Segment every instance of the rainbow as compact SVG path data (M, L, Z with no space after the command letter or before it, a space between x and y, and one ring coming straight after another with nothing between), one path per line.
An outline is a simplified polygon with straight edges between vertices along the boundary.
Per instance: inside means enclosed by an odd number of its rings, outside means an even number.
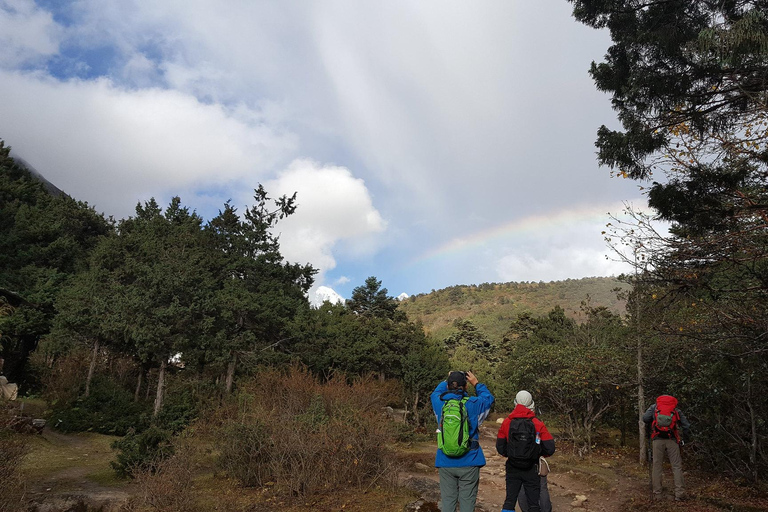
M578 223L588 223L604 225L610 221L609 216L611 211L615 215L626 209L626 204L618 203L609 208L604 207L589 206L567 209L547 214L529 216L479 231L465 237L455 238L444 244L421 254L409 262L409 266L417 265L447 256L469 251L489 242L507 239L514 237L537 234L543 231L553 231L562 230Z

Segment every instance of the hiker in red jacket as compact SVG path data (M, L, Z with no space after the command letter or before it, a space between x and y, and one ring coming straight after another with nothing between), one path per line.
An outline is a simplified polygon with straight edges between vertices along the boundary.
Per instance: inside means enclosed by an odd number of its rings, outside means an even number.
M545 425L535 415L535 406L532 396L528 391L522 390L516 395L514 410L502 423L497 436L496 448L499 454L506 457L506 497L502 512L513 512L522 486L528 502L529 512L540 512L540 478L538 474L539 456L548 457L555 453L555 442Z
M646 411L643 416L643 421L651 428L650 435L652 442L652 484L654 499L658 500L662 499L662 478L663 460L666 453L672 469L675 488L674 490L675 500L680 501L685 500L684 482L680 446L688 440L690 432L690 423L681 411L677 408L678 402L675 397L668 395L661 395Z

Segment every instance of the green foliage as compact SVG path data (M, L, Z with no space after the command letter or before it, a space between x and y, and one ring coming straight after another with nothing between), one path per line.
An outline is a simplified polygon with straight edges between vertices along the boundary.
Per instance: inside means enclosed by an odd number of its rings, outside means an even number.
M59 402L54 405L51 421L54 427L64 432L73 432L92 431L104 434L123 436L132 430L140 431L147 427L150 411L144 402L135 403L133 394L123 388L116 382L104 376L98 376L93 380L90 396L78 398L72 402Z
M428 343L420 343L411 347L403 362L403 369L402 380L405 395L404 399L407 406L414 412L412 416L416 425L421 425L430 418L434 418L429 401L429 396L436 383L444 379L450 369L447 351L441 347L432 345Z
M112 230L111 223L85 203L76 201L64 195L54 197L46 190L44 185L9 157L9 149L0 139L0 305L6 314L0 315L0 331L2 335L2 352L6 362L5 371L12 379L26 387L24 367L28 355L50 328L55 314L54 304L60 291L70 277L86 267L89 252L101 238Z
M167 394L162 411L158 415L155 422L157 426L176 435L180 433L203 413L206 408L215 405L221 397L221 389L215 385L212 381L187 378L176 378L170 382L167 388Z
M593 431L603 415L618 405L627 393L633 377L632 354L624 345L628 338L628 333L619 316L603 308L592 308L584 306L587 322L579 325L567 318L561 309L553 309L548 316L535 318L527 316L514 323L507 339L510 346L510 357L500 371L502 381L510 383L497 391L497 402L504 408L511 408L515 393L521 389L530 390L538 402L559 415L570 437L581 444L586 452L590 450Z
M315 373L320 374L330 369L339 370L351 375L362 375L373 373L390 378L402 378L405 359L412 350L419 350L427 344L421 326L408 321L404 315L390 314L387 308L361 304L362 298L353 304L357 311L350 306L326 303L318 308L305 308L299 312L290 329L291 339L289 345L292 352ZM377 292L372 294L390 305L394 299L381 299L387 295L384 288L384 296ZM366 282L377 290L381 283L370 277Z
M614 106L624 127L624 132L610 130L604 126L597 132L600 163L615 167L635 178L645 178L653 172L654 159L648 157L668 146L671 139L670 127L687 123L697 132L722 131L756 110L764 107L768 68L766 40L768 29L764 2L708 2L697 0L650 3L639 9L633 1L572 0L576 19L591 26L610 29L613 44L606 54L606 61L599 64L593 63L590 71L599 89L612 94Z
M119 476L124 477L131 476L138 471L153 471L163 460L174 454L174 448L171 441L172 435L169 431L163 430L155 426L151 427L140 433L129 432L125 437L113 443L112 448L118 450L116 461L112 461L110 465Z
M394 298L388 295L388 290L381 287L382 282L372 276L367 278L364 285L356 287L352 293L352 297L347 302L347 307L358 315L371 317L395 319L398 312L398 301Z
M610 92L624 130L615 132L603 126L598 132L598 160L628 178L653 181L646 192L657 217L672 222L669 234L656 232L649 219L637 213L631 225L614 229L613 238L642 257L635 260L638 310L633 321L648 358L644 363L645 384L652 393L678 393L694 421L713 434L702 440L699 453L707 464L757 481L768 468L764 447L768 433L764 422L757 420L767 414L762 398L768 390L764 361L768 283L768 186L768 43L768 18L764 1L728 2L683 1L649 3L641 7L630 1L607 2L588 0L573 0L575 17L590 26L610 28L613 43L603 63L592 65L591 73L599 89Z
M273 233L278 221L295 212L295 196L290 198L284 196L272 202L262 186L255 191L255 204L247 209L242 219L229 203L205 227L206 236L215 253L216 287L213 298L215 310L211 339L207 345L188 351L190 356L209 360L220 365L229 365L229 371L233 372L239 355L257 348L261 350L271 346L280 351L279 341L284 338L286 325L299 309L307 306L306 293L312 285L315 270L309 265L285 263L279 251L278 237Z

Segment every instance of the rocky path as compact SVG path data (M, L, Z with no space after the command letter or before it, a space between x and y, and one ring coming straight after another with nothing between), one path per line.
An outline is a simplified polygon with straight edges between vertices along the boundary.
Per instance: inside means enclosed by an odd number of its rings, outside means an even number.
M644 497L644 482L624 475L622 470L608 462L597 463L597 466L586 471L573 471L568 465L559 463L557 452L551 459L551 472L547 479L554 512L586 510L604 512L623 512L626 499L630 496ZM505 499L505 458L496 453L495 444L497 425L490 423L482 426L480 442L486 456L487 464L481 471L480 486L478 494L477 511L490 512L499 512ZM410 473L405 477L425 477L437 483L438 479L436 469L420 465L421 473Z

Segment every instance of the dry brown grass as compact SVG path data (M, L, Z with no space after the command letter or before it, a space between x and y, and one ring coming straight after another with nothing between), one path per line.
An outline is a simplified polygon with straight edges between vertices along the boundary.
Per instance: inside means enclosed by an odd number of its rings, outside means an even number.
M160 512L189 512L197 509L195 505L195 494L193 490L193 473L195 454L191 446L187 445L179 447L174 455L159 461L150 468L136 469L133 474L136 492L134 497L121 509L125 512L153 511Z
M21 473L20 468L27 450L27 443L24 436L15 432L9 428L10 422L16 407L3 401L0 405L0 512L16 512L23 509L25 492L24 482Z
M273 485L279 491L291 496L309 496L318 492L351 487L366 489L376 485L394 484L396 463L388 446L392 430L380 411L394 391L388 386L373 379L357 379L351 385L341 376L322 383L303 368L294 367L286 372L271 370L260 376L258 380L243 385L238 395L217 412L214 438L220 454L221 467L245 486Z

